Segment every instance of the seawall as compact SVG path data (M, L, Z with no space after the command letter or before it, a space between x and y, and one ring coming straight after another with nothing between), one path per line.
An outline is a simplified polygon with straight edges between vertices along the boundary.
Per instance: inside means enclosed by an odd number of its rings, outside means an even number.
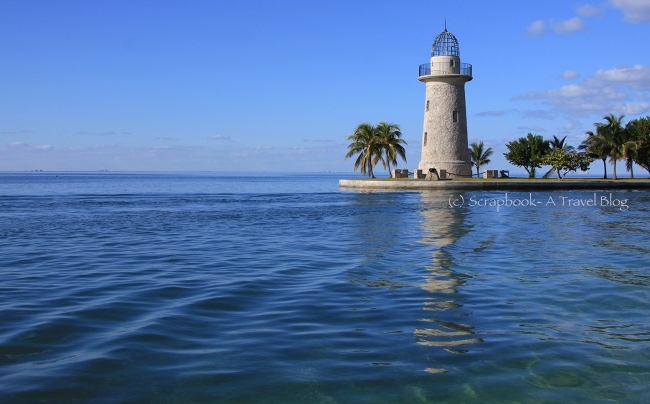
M460 180L441 180L437 181L409 179L339 179L339 187L343 188L389 190L584 190L637 189L650 189L650 179L644 178L642 179L621 179L617 180L605 179L573 179L560 181L556 179L528 179Z

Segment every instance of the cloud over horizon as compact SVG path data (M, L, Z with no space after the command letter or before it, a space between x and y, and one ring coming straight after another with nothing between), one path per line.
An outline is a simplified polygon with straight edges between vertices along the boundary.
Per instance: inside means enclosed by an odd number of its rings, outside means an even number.
M490 111L484 111L479 113L473 114L476 116L501 116L507 113L505 112L507 111L499 110L494 110Z
M19 135L30 134L34 134L34 132L30 130L20 130L18 131L2 131L1 130L0 135Z
M517 128L517 133L543 133L548 131L545 128L537 126L532 127L526 126L520 126L518 127Z
M650 66L635 65L635 66L624 66L598 70L593 76L585 78L575 84L565 85L557 89L530 92L514 97L513 100L538 100L545 104L550 105L559 112L566 114L574 114L578 116L603 115L610 113L632 115L644 114L650 111L650 102L648 95L650 88Z
M116 144L106 144L90 146L54 147L47 145L32 146L23 142L14 142L0 146L0 154L7 157L0 161L0 170L24 170L41 169L49 171L93 171L106 169L112 171L284 171L288 172L299 171L342 171L351 170L350 162L342 158L345 153L345 144L325 143L312 146L301 146L282 148L269 145L245 146L229 150L223 150L202 146L128 146Z
M44 145L32 146L24 142L17 141L9 143L9 146L15 148L21 148L27 150L39 150L43 151L52 150L53 148L54 147L48 144Z
M113 136L117 134L117 133L113 131L101 132L80 131L79 131L79 132L76 133L79 135L101 136Z

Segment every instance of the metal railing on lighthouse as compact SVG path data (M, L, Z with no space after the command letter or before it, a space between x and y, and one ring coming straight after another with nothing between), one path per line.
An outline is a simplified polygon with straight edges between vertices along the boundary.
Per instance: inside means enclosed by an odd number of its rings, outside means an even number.
M472 65L467 63L460 63L460 66L455 73L453 68L447 63L426 63L419 66L419 77L433 75L458 75L458 74L472 77Z

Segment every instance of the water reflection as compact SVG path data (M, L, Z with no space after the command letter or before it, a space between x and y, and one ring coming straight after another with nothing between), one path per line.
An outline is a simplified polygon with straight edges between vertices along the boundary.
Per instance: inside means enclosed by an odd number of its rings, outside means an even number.
M351 283L364 285L370 287L380 287L394 290L405 287L407 283L398 275L405 270L405 265L400 258L406 251L397 249L401 244L395 242L410 236L412 217L416 216L419 209L419 195L415 193L403 193L392 191L377 191L355 190L351 195L354 213L351 217L354 223L352 227L354 234L348 248L357 255L364 258L361 262L348 270ZM345 222L350 219L346 215Z
M422 320L422 326L414 331L416 343L427 346L440 347L451 353L460 354L468 352L467 346L482 342L482 339L475 336L474 326L471 322L471 314L463 313L463 301L458 290L465 284L467 276L454 270L455 265L454 258L451 252L456 242L469 231L469 227L465 224L465 213L459 209L448 208L448 196L438 192L422 192L421 197L421 211L424 218L422 225L425 235L421 242L434 246L432 264L425 268L431 273L426 276L421 288L431 293L430 297L426 298L423 309L426 314ZM435 368L426 368L428 372L436 373L445 372L445 369ZM457 321L456 317L461 317L463 321Z

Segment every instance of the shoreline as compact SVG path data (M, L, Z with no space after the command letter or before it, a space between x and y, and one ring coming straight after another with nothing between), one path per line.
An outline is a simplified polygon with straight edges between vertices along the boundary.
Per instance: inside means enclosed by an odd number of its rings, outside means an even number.
M389 190L483 190L487 191L502 190L572 190L645 189L650 189L650 179L645 178L639 179L567 179L560 181L556 179L480 179L464 180L460 179L446 180L387 179L339 179L339 188Z

